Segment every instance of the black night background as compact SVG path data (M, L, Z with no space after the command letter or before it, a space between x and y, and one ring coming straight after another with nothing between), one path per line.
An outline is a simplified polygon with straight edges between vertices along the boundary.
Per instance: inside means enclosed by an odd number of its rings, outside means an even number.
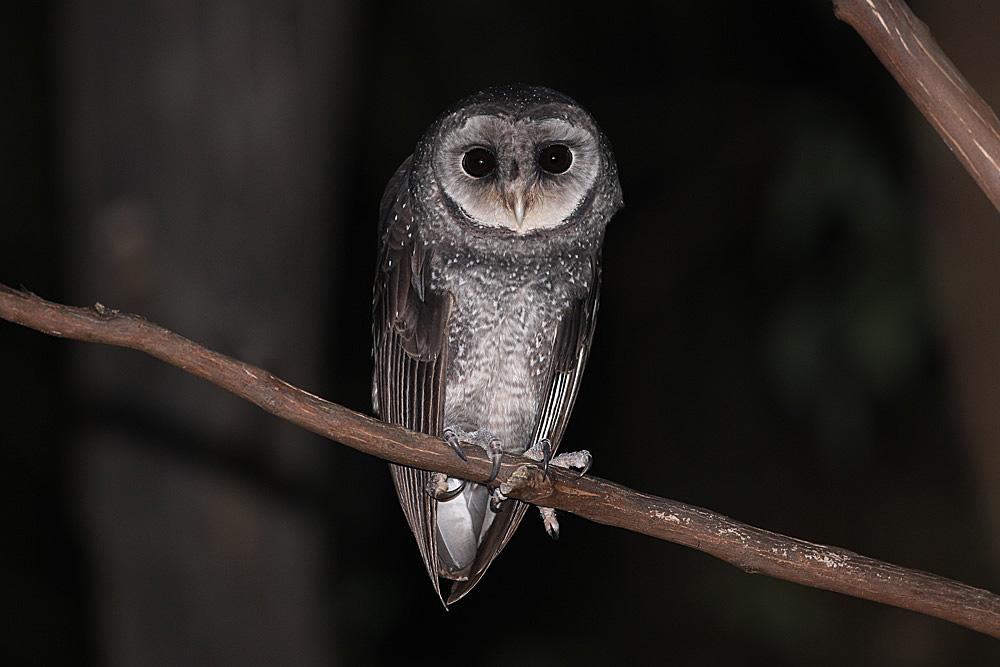
M754 525L997 590L1000 584L1000 229L996 211L854 31L834 18L829 2L541 3L103 0L90 3L19 3L0 23L0 281L64 303L101 303L135 313L349 408L370 412L370 307L378 203L385 183L440 111L476 89L514 81L546 85L571 95L592 113L615 146L626 206L607 229L601 305L593 351L563 448L592 450L595 476L714 510ZM301 431L202 381L134 352L63 341L0 321L1 660L9 665L577 664L988 665L1000 659L996 640L914 613L748 574L696 551L563 515L561 540L552 542L533 512L476 590L447 613L434 597L382 462ZM994 108L1000 107L1000 3L912 1L911 5L968 79Z

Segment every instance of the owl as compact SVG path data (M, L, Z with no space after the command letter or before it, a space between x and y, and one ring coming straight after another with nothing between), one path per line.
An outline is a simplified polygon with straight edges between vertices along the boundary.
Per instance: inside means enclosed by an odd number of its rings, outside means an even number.
M598 304L601 249L606 225L623 204L612 148L592 117L572 99L543 87L514 85L487 89L465 99L436 119L388 183L380 206L379 249L373 304L373 406L380 420L444 438L463 457L462 444L477 444L489 454L495 476L503 453L530 455L542 464L589 466L587 452L555 456L575 401L591 343ZM400 465L390 465L394 486L436 593L446 606L459 600L475 586L514 533L529 507L486 486ZM559 531L554 511L541 508L544 524L551 535ZM451 582L446 598L442 591L443 581Z

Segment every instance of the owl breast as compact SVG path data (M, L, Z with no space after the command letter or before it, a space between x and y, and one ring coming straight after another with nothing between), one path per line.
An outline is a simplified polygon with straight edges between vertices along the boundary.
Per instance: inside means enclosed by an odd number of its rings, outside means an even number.
M449 348L444 412L445 424L468 431L487 429L500 439L506 452L521 453L531 446L538 414L542 404L553 344L560 320L572 301L574 284L557 262L519 263L481 262L465 257L452 258L446 284L454 299L448 330Z

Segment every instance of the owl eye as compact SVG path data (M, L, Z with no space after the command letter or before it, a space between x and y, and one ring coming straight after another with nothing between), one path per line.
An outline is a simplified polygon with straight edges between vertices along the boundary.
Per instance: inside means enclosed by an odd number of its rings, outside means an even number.
M541 168L546 172L552 174L561 174L567 171L573 163L573 156L571 151L566 145L560 144L552 144L541 150L539 154L538 161Z
M491 174L495 171L497 164L495 155L488 149L481 147L474 147L465 153L462 160L462 168L468 175L474 178L482 178Z

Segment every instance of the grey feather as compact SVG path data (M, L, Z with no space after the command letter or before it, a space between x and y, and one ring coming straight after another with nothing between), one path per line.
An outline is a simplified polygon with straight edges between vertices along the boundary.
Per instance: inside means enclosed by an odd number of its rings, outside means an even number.
M373 331L375 368L373 383L373 404L376 414L383 420L425 433L440 434L444 399L445 335L449 298L447 294L425 292L424 285L429 279L424 245L417 235L411 233L413 222L407 187L408 160L400 168L389 184L381 206L381 250L374 289ZM405 516L416 538L421 555L439 597L441 593L435 564L437 560L435 532L436 502L424 493L429 474L424 471L391 464L390 470Z

